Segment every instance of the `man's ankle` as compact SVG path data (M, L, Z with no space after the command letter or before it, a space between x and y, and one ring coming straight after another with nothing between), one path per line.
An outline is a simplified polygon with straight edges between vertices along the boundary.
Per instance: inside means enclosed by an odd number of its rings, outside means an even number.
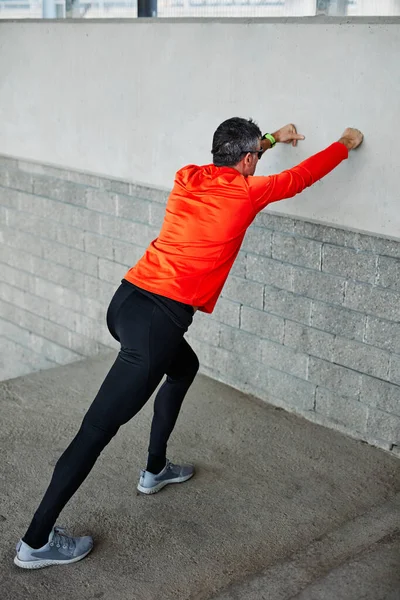
M149 472L155 475L157 475L165 468L166 464L166 457L161 457L150 454L149 453L146 469Z

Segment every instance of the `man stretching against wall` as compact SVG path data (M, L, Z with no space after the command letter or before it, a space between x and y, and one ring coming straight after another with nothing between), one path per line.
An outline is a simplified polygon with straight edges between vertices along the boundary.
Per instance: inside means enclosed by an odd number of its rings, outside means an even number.
M213 135L213 164L204 166L187 165L177 173L174 186L166 207L166 214L159 237L151 243L144 255L125 276L111 301L107 314L107 324L111 334L122 345L119 354L88 411L76 436L57 462L50 484L25 535L18 543L15 564L23 568L34 569L57 564L73 563L83 558L93 549L92 537L71 537L54 524L60 512L88 475L100 454L121 426L139 412L166 374L166 379L156 395L146 470L141 471L138 488L141 493L150 494L157 492L167 484L184 482L194 475L194 466L173 464L166 457L167 442L176 422L182 402L198 370L199 361L184 337L197 309L207 313L212 312L239 250L247 229L257 214L270 203L293 196L323 177L348 157L348 151L361 145L364 136L357 129L346 129L340 140L292 169L273 176L254 176L257 165L264 152L279 142L295 144L305 136L297 134L295 126L290 124L271 134L262 135L257 125L249 119L233 118L222 123Z

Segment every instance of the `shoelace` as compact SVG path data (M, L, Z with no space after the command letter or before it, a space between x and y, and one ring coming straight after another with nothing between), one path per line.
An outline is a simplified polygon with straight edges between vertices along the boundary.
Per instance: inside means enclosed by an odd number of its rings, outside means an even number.
M166 467L167 471L171 472L175 475L178 472L179 468L178 466L171 462L167 459Z
M64 549L68 549L69 551L73 551L75 547L75 542L73 538L65 534L65 530L63 528L55 527L53 537L50 543L50 546L55 546L58 548L62 547Z

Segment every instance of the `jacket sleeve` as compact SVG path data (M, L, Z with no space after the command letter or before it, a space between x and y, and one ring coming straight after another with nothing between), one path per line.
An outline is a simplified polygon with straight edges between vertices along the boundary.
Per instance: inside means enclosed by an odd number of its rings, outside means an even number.
M292 197L304 190L326 175L348 157L348 150L345 145L339 142L335 142L324 150L312 156L296 166L279 174L268 176L251 176L247 177L247 182L250 198L257 213L269 204L273 202Z

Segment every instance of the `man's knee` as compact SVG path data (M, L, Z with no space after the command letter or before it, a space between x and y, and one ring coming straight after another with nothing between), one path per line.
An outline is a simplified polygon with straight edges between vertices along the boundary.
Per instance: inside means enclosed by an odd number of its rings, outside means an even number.
M176 359L167 371L167 380L174 382L184 382L190 385L194 379L199 369L199 361L197 356L193 350L188 345L188 351L180 355L179 359Z
M102 424L97 423L91 418L86 415L81 426L81 433L84 437L87 444L101 448L107 445L116 434L119 428L110 423L106 427Z
M187 356L181 378L182 379L191 383L194 379L199 369L200 363L199 365L199 360L192 348L190 354Z

